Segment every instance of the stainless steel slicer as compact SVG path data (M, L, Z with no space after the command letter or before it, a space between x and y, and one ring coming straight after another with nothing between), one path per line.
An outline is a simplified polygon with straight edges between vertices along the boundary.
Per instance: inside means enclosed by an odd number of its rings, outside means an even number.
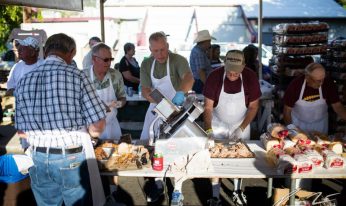
M198 101L197 96L194 94L187 95L182 106L178 107L171 102L168 98L161 94L159 90L155 90L149 95L157 102L157 106L151 111L157 114L157 116L150 126L149 139L149 144L153 146L155 145L155 150L161 152L164 157L164 164L169 164L174 161L175 158L180 155L186 155L190 153L194 153L202 150L206 148L208 138L207 135L201 127L196 123L196 119L203 113L204 109L202 103Z

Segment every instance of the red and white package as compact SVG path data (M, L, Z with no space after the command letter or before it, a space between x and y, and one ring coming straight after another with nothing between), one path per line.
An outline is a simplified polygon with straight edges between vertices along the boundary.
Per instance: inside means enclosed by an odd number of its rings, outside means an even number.
M274 164L275 165L279 164L278 163L278 159L279 161L280 156L285 155L285 153L282 149L275 147L271 149L267 152L267 158L269 161L270 162Z
M328 169L333 168L343 168L344 166L344 162L343 157L340 156L334 152L330 150L326 147L320 146L316 147L315 146L316 151L317 151L323 156L324 160L324 167Z
M271 137L269 133L263 133L260 137L261 142L263 143L264 147L266 150L267 151L271 150L273 148L279 148L280 150L281 146L280 141L277 139Z
M325 149L323 150L322 151L322 155L324 159L324 165L327 169L332 168L343 168L344 164L344 161L342 157L338 155L334 152L330 150Z
M297 154L295 155L294 156L295 161L296 159L297 171L299 173L308 173L312 171L313 169L313 165L312 161L307 158L304 154Z
M291 157L290 155L284 154L282 155L280 155L277 164L277 170L278 174L292 174L297 172L297 164L296 160Z
M306 158L310 160L313 164L315 168L322 168L324 164L324 160L322 156L315 150L307 149L306 151L305 149L303 153L305 154Z

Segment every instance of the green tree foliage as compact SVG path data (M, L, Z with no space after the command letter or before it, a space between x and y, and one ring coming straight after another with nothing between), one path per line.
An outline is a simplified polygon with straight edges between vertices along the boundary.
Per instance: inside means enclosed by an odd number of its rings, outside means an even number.
M22 21L23 16L22 13L22 7L18 6L8 6L0 5L0 53L1 53L6 50L6 43L11 32L13 28L19 28Z
M346 0L335 0L342 6L343 6L344 9L346 9Z

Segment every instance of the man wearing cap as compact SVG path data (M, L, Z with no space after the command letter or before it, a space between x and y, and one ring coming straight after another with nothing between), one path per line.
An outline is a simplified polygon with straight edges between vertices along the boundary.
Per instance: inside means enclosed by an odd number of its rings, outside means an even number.
M152 112L156 105L155 101L150 97L150 93L155 89L158 89L163 95L169 99L176 105L183 105L185 93L191 90L194 81L193 76L187 61L183 56L170 52L166 34L162 32L156 32L151 34L149 38L150 50L153 55L142 62L140 72L140 80L142 87L142 91L143 97L147 99L150 103L150 104L145 117L143 130L141 134L141 140L149 140L149 127L156 117ZM147 197L147 202L156 202L163 193L163 185L162 178L160 178L155 181L157 188L151 190Z
M40 49L38 40L32 37L28 37L23 40L17 39L16 40L19 44L18 52L20 61L14 65L9 75L7 83L7 90L6 95L13 95L13 93L20 79L26 74L30 72L35 69L38 65L42 63L42 60L39 60L38 55L39 57L39 51Z
M222 67L213 71L207 79L203 92L205 99L204 121L206 132L210 138L233 139L239 139L237 138L248 140L250 139L250 124L256 116L259 106L259 99L261 95L260 87L256 73L250 69L245 67L245 62L243 52L238 50L232 50L227 52L224 63L225 65ZM233 201L239 204L245 204L246 200L245 196L241 191L241 181L235 178L234 186ZM219 202L219 193L220 187L219 178L212 179L213 195L211 202Z
M210 35L208 30L202 30L197 33L197 36L195 40L196 45L194 47L191 51L190 58L190 65L193 75L195 82L192 89L197 93L202 93L204 84L206 83L207 76L208 76L212 69L210 61L207 54L208 49L211 47L211 39L215 40L215 38Z

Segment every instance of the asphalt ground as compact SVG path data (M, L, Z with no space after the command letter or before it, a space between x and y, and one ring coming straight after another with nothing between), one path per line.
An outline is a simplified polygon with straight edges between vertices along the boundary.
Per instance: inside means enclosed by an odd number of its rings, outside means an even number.
M170 194L172 193L173 187L173 179L166 179L166 195L161 198L158 202L147 204L146 202L145 189L148 184L148 180L142 177L120 177L118 191L114 195L116 200L127 205L169 205ZM184 205L196 206L199 205L207 205L207 201L212 195L211 185L208 179L198 179L186 180L183 185ZM267 199L267 179L244 179L242 188L247 198L249 206L273 205L272 199ZM336 196L338 202L337 205L346 205L345 180L325 179L321 180L315 179L313 183L311 191L318 192L322 192L323 197L335 193L343 193ZM222 201L222 205L229 206L235 205L232 201L230 196L233 191L233 181L230 179L222 179L220 198ZM274 179L273 187L283 188L285 184L285 179Z

